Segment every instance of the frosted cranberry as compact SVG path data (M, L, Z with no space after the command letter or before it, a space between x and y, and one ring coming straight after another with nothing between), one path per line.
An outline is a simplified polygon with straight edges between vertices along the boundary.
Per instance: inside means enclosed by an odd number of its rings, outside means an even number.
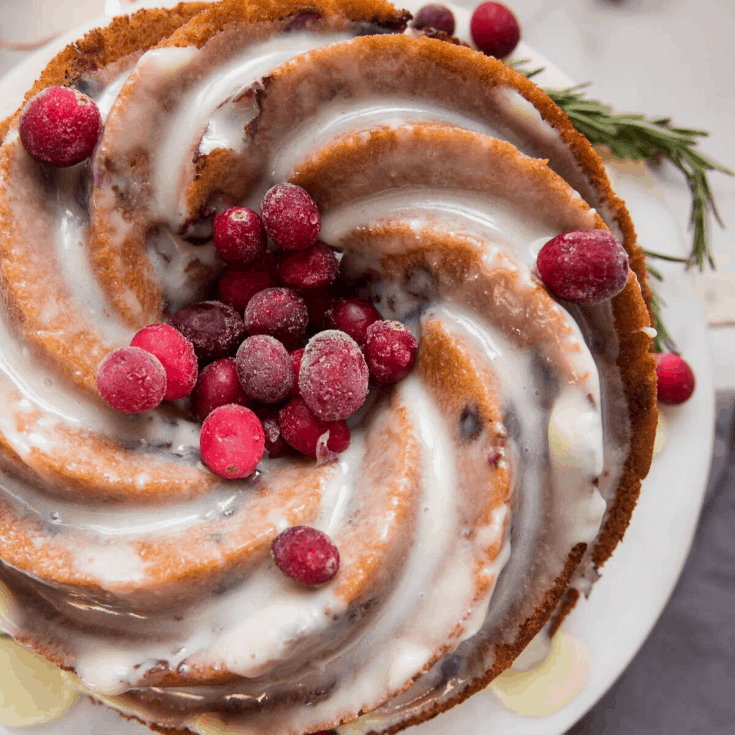
M418 29L430 28L444 32L451 36L454 33L455 25L455 20L453 14L450 9L444 6L436 4L429 4L421 8L416 15L411 25Z
M493 2L486 2L479 5L472 14L470 25L470 30L472 39L477 48L484 53L499 58L505 57L515 49L520 39L520 30L517 20L511 11L501 3Z
M233 266L242 267L248 267L266 253L267 237L260 216L252 210L244 207L234 207L218 214L214 219L213 238L215 249L225 263Z
M180 332L170 325L158 323L150 325L139 331L132 339L130 345L143 349L155 356L161 363L166 373L167 387L164 400L169 401L175 401L189 395L193 390L197 380L198 372L198 362L193 346Z
M291 397L301 396L298 384L298 380L302 359L303 361L304 348L300 348L291 352L290 355L295 378L294 385L291 392Z
M348 426L344 420L326 422L319 420L309 408L302 398L294 398L278 412L278 420L284 440L292 447L303 454L316 458L320 439L324 442L326 436L325 449L329 452L337 454L348 448L350 441L350 434Z
M328 421L347 418L361 406L367 396L369 376L368 368L360 348L354 340L343 332L335 330L327 330L316 335L309 341L305 349L299 373L299 389L308 406L320 419Z
M391 320L375 322L367 328L367 338L364 350L365 357L372 377L379 385L391 385L396 383L406 376L414 365L417 349L417 342L409 330L400 322Z
M327 314L326 320L329 327L345 332L351 337L362 347L365 343L367 336L367 328L376 321L381 320L381 316L377 309L367 301L356 298L345 298L334 303Z
M276 244L286 251L304 250L313 246L317 239L321 226L321 219L316 203L304 189L294 184L284 183L275 186L266 193L261 204L262 217L267 233Z
M540 250L537 260L537 269L545 286L555 297L579 304L595 304L611 298L623 290L628 280L628 260L626 252L609 232L602 230L579 230L568 232L551 239Z
M339 552L329 537L319 530L306 526L294 526L284 531L274 539L271 549L275 563L282 572L291 578L305 585L317 585L328 581L334 577L340 566Z
M237 348L245 334L245 328L242 319L235 309L228 305L217 301L210 301L196 304L176 312L171 319L172 325L182 333L192 344L199 360L209 360L230 355Z
M256 410L256 414L260 420L263 427L265 439L265 447L264 452L266 456L272 459L280 457L284 455L288 452L288 446L283 437L278 419L278 413L275 409L269 408L260 408Z
M667 404L681 404L689 399L695 389L695 376L688 363L679 356L672 353L660 353L657 357L658 401Z
M253 400L265 403L276 403L289 396L294 384L294 375L291 357L281 342L268 335L255 335L246 339L238 349L236 360L238 375L242 386L247 396Z
M339 268L339 262L331 248L321 242L317 242L313 247L287 256L279 263L279 274L281 282L286 286L299 290L312 290L327 287L335 278Z
M214 409L227 404L234 404L248 406L249 401L242 388L238 375L235 360L231 358L222 358L206 366L201 372L191 396L191 410L197 421L203 421Z
M278 286L280 282L277 273L275 258L271 255L267 255L251 268L247 270L232 269L228 268L223 272L218 284L218 292L219 300L231 306L242 314L253 295L267 288Z
M308 310L305 301L292 290L285 288L269 288L255 294L249 302L244 314L244 322L248 332L252 334L267 334L275 337L286 344L290 345L298 341L304 332L308 322Z
M226 479L235 479L247 477L254 471L263 454L265 441L263 427L254 412L244 406L228 404L214 409L203 422L200 437L200 448L203 461L213 472Z
M152 409L159 405L163 399L166 391L166 373L160 361L147 351L136 347L129 347L116 350L107 355L100 365L96 377L98 391L101 397L117 410L126 413L138 413Z
M98 141L102 131L102 121L100 112L95 102L86 95L70 87L52 86L42 90L26 103L20 117L19 130L21 141L27 152L36 160L42 163L58 167L65 167L79 163L91 155Z

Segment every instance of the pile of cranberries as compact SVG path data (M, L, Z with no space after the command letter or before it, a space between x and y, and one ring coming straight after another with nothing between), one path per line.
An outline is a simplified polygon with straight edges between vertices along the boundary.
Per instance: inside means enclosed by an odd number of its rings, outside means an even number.
M381 386L393 385L408 374L415 361L417 342L408 329L397 321L384 321L371 303L355 297L335 298L328 289L337 277L340 265L334 252L318 239L322 219L315 203L305 190L293 184L279 184L265 193L260 214L240 206L218 213L213 224L214 247L227 265L217 285L219 299L197 303L175 312L168 324L153 324L136 333L129 346L111 352L98 368L97 383L99 394L118 411L135 414L190 395L191 414L201 423L200 449L203 461L219 476L229 479L249 477L264 454L278 458L290 448L308 456L330 459L350 446L350 432L346 421L365 401L371 380ZM268 251L268 237L280 254Z

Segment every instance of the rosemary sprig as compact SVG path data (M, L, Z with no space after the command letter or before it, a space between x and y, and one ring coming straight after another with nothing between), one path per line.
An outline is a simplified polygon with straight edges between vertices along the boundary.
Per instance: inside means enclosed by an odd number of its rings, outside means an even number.
M581 88L586 84L562 90L545 90L558 106L566 112L574 126L594 144L606 145L615 156L636 161L642 160L658 162L664 157L672 162L685 176L692 196L691 223L694 231L692 251L686 262L688 267L695 263L703 271L706 261L714 269L715 263L707 242L707 221L710 212L722 227L722 222L714 202L708 178L708 172L717 170L731 176L733 172L713 162L696 150L697 139L709 135L705 131L671 126L669 117L647 120L643 114L615 114L610 107L596 100L586 98Z

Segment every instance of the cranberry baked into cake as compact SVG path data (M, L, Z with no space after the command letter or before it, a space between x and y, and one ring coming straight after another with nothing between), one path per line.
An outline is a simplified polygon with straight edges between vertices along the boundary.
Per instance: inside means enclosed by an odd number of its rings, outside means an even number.
M536 633L571 607L623 536L650 461L656 420L654 370L643 259L625 206L611 191L600 159L545 93L513 69L464 45L405 31L411 15L381 1L223 2L137 12L89 34L54 58L26 99L49 87L68 87L91 98L99 112L88 158L68 166L41 161L23 135L23 109L0 126L0 285L3 299L0 434L0 576L11 601L0 619L3 631L77 675L91 696L161 731L303 735L363 719L355 731L395 732L460 702L507 668ZM303 187L319 212L318 249L297 259L270 229L254 238L260 266L226 265L226 245L212 245L212 220L235 205L259 211L265 193L286 182ZM130 340L143 329L170 323L194 343L190 387L127 413L101 399L97 371L116 349L153 350L173 327ZM567 232L580 242L603 240L626 251L616 295L582 303L541 281L541 246ZM183 398L217 358L227 360L235 382L224 427L246 413L264 455L246 478L210 470L210 394ZM320 380L349 393L347 414L315 412L317 448L275 449L277 434L305 425L285 411L315 382L321 355L348 339L361 367L354 401L349 366L324 370ZM397 382L376 373L371 323L417 350ZM222 353L207 352L190 336L192 308L234 315ZM298 574L301 556L289 556L283 533L306 526L327 558L328 575ZM298 331L260 337L254 292L264 315L289 298L306 304ZM359 299L365 345L323 327L342 328L336 302ZM245 271L261 284L240 303L222 283ZM271 385L257 371L278 362L289 380Z

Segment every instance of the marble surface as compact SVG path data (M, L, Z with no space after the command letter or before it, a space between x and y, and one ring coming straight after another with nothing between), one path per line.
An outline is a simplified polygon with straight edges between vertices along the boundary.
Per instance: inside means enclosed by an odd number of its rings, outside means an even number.
M735 352L735 178L714 172L710 180L725 228L711 223L710 238L719 268L699 277L699 291L707 306L718 400L717 435L708 492L692 552L666 610L638 655L604 698L567 735L673 735L735 733L735 573ZM573 79L590 83L588 94L613 106L616 111L642 112L651 117L671 116L675 125L709 130L710 136L701 142L701 151L725 166L735 170L735 138L732 134L732 121L735 117L735 86L731 80L735 51L729 40L735 36L735 2L731 0L510 0L509 4L521 22L524 40L552 60ZM31 45L105 12L112 14L125 10L127 0L0 0L0 76L28 55ZM653 171L685 241L691 200L684 180L672 166L664 165ZM668 325L676 340L676 323Z

